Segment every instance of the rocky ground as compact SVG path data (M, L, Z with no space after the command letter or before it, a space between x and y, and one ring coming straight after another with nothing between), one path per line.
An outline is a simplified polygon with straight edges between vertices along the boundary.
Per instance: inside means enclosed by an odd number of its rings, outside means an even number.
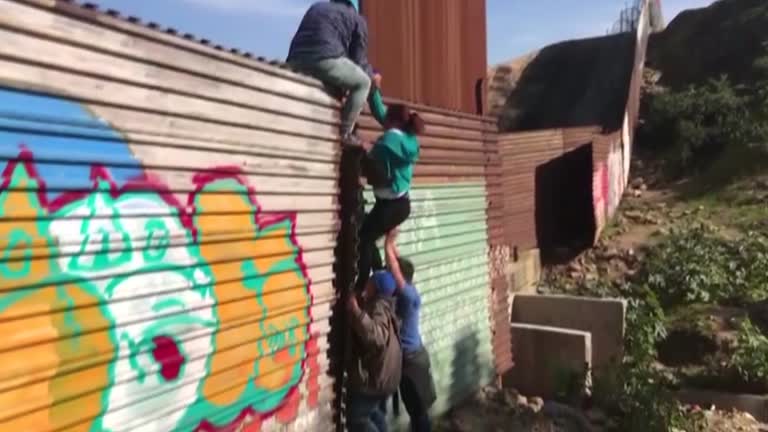
M453 411L434 427L437 432L596 432L615 430L612 422L601 412L596 410L584 412L558 403L544 401L540 398L523 396L510 389L500 390L492 388L487 388L479 392L473 400ZM723 412L711 407L703 411L709 425L708 432L763 432L768 430L764 428L748 414L733 412ZM690 407L691 410L701 411L700 407Z
M633 167L638 175L632 180L617 216L610 226L606 228L603 238L594 248L585 252L572 262L546 270L539 289L543 293L551 292L590 296L600 296L608 293L586 292L583 281L622 278L635 272L646 250L671 230L681 225L696 222L718 227L725 236L736 235L746 229L766 229L765 204L768 200L768 180L754 179L717 192L717 200L711 199L711 194L698 196L694 193L681 197L689 188L684 184L669 185L655 180L656 176L652 170L639 163ZM484 389L470 402L450 413L438 426L437 430L447 432L462 432L485 431L556 432L607 431L614 430L611 420L599 411L582 411L534 397L525 397L512 390ZM767 431L749 414L721 411L714 407L687 407L692 411L703 411L710 432ZM701 314L710 317L712 338L727 338L731 330L728 326L729 311L722 308L715 310L702 308Z

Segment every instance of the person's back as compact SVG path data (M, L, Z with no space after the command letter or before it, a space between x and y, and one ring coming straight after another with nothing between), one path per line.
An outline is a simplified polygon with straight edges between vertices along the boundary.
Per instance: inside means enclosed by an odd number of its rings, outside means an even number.
M421 297L415 287L411 283L407 283L399 292L397 297L396 312L401 321L401 328L400 332L403 352L407 353L414 353L423 349L423 345L419 326L421 302Z
M362 309L358 303L355 295L351 293L348 300L349 324L352 330L347 361L348 384L347 403L348 427L351 432L387 431L386 419L380 409L380 405L395 392L401 382L403 357L393 295L396 289L396 284L390 272L377 272L369 281L363 294L364 302Z
M349 49L357 32L363 30L368 31L364 20L355 9L344 3L326 1L313 4L306 13L291 43L287 62L311 63L332 58L350 57Z
M287 61L294 69L312 76L335 89L349 93L342 108L340 131L345 145L359 147L362 143L354 132L356 121L365 103L368 99L374 73L367 56L368 32L366 20L358 13L359 8L357 0L332 0L313 4L306 13L291 43ZM381 105L376 111L384 111ZM381 99L373 98L371 103Z
M382 164L390 182L383 188L375 188L377 196L383 194L388 198L401 196L410 190L413 177L414 165L419 158L420 148L417 133L422 133L422 128L417 131L403 130L396 128L389 128L382 136L370 152L372 158L376 159Z

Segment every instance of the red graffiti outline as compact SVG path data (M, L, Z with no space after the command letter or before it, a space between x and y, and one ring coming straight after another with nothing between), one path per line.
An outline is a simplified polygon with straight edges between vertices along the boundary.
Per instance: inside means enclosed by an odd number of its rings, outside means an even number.
M226 425L215 425L205 420L194 430L201 432L233 432L245 424L258 427L262 422L276 416L290 404L298 404L301 400L299 388L305 378L316 382L319 375L317 340L311 332L311 325L314 321L311 306L315 304L315 299L312 289L312 282L296 232L297 220L297 212L276 212L270 216L262 215L262 208L257 199L256 189L249 185L240 167L230 166L215 167L195 173L191 178L196 187L188 195L187 206L183 205L163 181L146 173L128 181L120 188L108 168L100 164L92 164L90 178L93 182L90 189L72 190L64 192L52 200L48 200L46 183L40 175L36 165L32 151L22 144L18 156L12 159L8 159L1 175L0 191L8 191L15 170L21 164L29 177L37 183L37 196L41 208L52 214L71 204L80 201L97 192L108 192L112 199L117 199L126 194L141 192L156 194L170 207L176 210L182 225L192 236L193 243L199 242L197 229L194 225L194 216L200 214L194 203L197 197L203 193L204 188L214 182L222 180L233 180L245 188L247 197L254 210L253 215L256 226L261 230L282 222L288 221L290 225L289 239L297 248L295 261L305 281L309 304L307 308L308 322L306 326L307 339L304 343L305 356L301 361L301 374L299 380L288 392L279 406L269 412L259 413L251 406L244 409L236 418ZM309 406L316 406L320 386L307 382ZM101 182L109 183L109 187L107 191L98 187ZM278 418L283 423L287 423L288 418Z

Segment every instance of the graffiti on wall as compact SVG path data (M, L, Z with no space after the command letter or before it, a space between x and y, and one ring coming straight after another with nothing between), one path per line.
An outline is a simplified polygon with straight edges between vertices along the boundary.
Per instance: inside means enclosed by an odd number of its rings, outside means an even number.
M621 142L611 145L607 160L597 163L593 175L593 202L596 225L596 235L598 236L607 223L617 210L626 187L628 179L628 169L624 166L629 162L629 158L624 155L631 153L631 148L627 149L626 145Z
M625 190L629 182L629 178L631 167L631 160L632 138L629 123L629 116L627 112L625 112L622 130L622 157L623 161L622 186Z
M607 202L609 193L608 170L605 162L599 162L593 174L593 202L596 225L596 235L598 236L606 224Z
M623 160L621 147L621 143L613 145L609 153L607 167L609 184L607 202L607 218L612 217L619 205L624 190L623 173Z
M40 135L18 127L22 120L0 121L0 151L5 159L0 188L0 333L0 360L5 366L0 379L0 430L142 431L229 431L248 423L250 430L257 430L260 422L270 418L287 423L296 417L300 402L299 385L303 379L318 380L317 361L309 356L316 346L310 335L311 284L296 235L295 213L267 213L258 206L255 193L234 168L221 167L193 174L186 203L178 199L166 185L140 170L123 140L97 143L110 149L109 161L124 160L117 170L100 165L51 164L55 154L104 154L91 140ZM7 112L21 106L29 115L104 124L71 101L0 91L0 105ZM317 395L309 395L307 405L317 404ZM317 392L316 382L305 386Z

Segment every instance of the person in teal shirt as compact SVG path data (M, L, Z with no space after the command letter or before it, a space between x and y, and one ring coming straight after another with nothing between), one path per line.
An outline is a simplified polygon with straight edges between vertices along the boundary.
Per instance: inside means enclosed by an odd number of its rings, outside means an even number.
M396 252L395 238L396 228L404 222L410 214L411 208L409 194L413 177L414 166L419 157L420 149L418 135L424 133L425 125L421 117L404 105L396 104L385 108L384 126L385 132L373 145L363 144L376 171L378 179L372 184L376 201L374 207L366 216L360 229L358 267L358 278L356 286L358 292L364 288L370 276L371 270L380 270L385 268L375 241L386 235L385 250Z

